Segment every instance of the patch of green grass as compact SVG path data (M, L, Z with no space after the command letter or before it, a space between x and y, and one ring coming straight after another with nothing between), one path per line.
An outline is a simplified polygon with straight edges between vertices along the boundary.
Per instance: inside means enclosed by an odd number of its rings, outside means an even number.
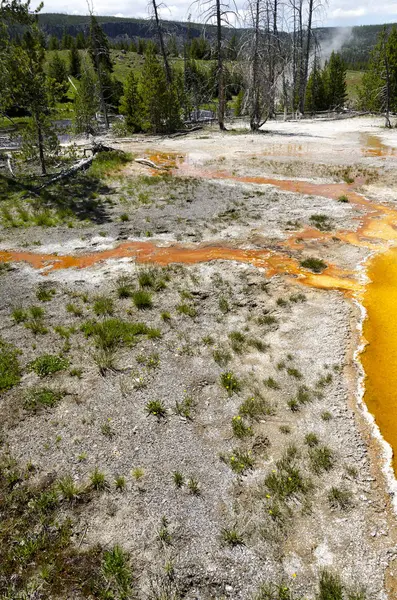
M133 302L136 307L140 310L150 309L153 304L152 295L146 290L141 289L133 292L131 296Z
M138 282L141 288L150 288L156 291L160 291L166 287L166 282L162 274L158 269L154 268L149 269L141 270L138 275Z
M253 435L252 428L245 423L243 418L239 415L237 415L232 418L232 429L234 437L242 438Z
M338 197L338 202L345 203L349 203L349 200L347 195L342 195Z
M132 296L133 290L133 282L132 280L129 276L123 275L117 279L117 285L116 289L118 297L121 298L128 298Z
M156 416L158 418L164 418L166 415L166 410L164 406L161 401L157 400L152 400L147 403L145 407L147 414Z
M93 310L97 316L113 315L114 311L114 303L111 297L101 295L103 296L97 296L94 302Z
M221 312L221 313L226 314L228 313L230 309L229 304L227 300L224 296L222 296L219 298L218 305Z
M269 326L273 325L277 323L277 319L275 316L267 314L264 315L257 318L257 323L260 325L264 325Z
M244 541L242 536L237 530L234 526L233 528L224 528L221 533L222 539L223 542L228 545L234 547L238 545L244 545Z
M55 406L62 398L65 394L65 392L58 390L54 390L50 388L44 387L34 387L29 390L25 395L24 400L24 409L34 412L41 408L51 408Z
M99 347L93 354L93 359L98 368L101 375L105 376L110 371L115 371L115 359L116 349L112 347L110 348L105 348Z
M276 464L276 468L265 479L265 486L273 496L282 501L284 501L292 497L298 497L307 494L312 488L311 482L303 476L298 465L298 460L299 454L295 446L289 446L280 460Z
M89 175L95 177L100 178L110 176L111 174L119 172L131 159L129 154L116 151L110 152L100 152L95 155L95 159L92 163L89 170Z
M332 487L329 492L327 496L331 508L343 510L348 510L352 505L352 496L351 492L345 489L338 488L336 487Z
M121 476L116 476L114 483L116 490L121 491L122 491L125 489L126 483L125 477Z
M249 470L253 468L254 464L254 460L251 452L243 449L235 448L230 455L224 456L220 456L223 461L227 463L234 472L240 475Z
M224 367L229 363L232 358L231 354L226 350L219 348L218 348L213 351L213 357L215 361L219 366Z
M302 303L306 301L306 297L305 294L301 293L296 293L298 294L291 294L289 299L290 299L291 302L296 303Z
M333 414L328 411L324 411L321 415L322 420L327 422L328 421L332 420L333 416L331 415Z
M183 400L180 402L176 401L175 406L175 413L178 415L188 419L191 419L191 414L195 404L193 398L190 396L185 396Z
M99 491L107 489L108 486L105 475L103 472L99 471L97 467L96 467L90 476L90 480L92 488L95 490Z
M318 446L319 442L319 438L318 437L315 433L311 432L305 436L305 444L311 448Z
M0 263L0 276L12 270L11 264L7 262L4 262Z
M18 359L20 352L15 346L6 342L0 336L0 393L12 388L14 386L19 383L21 375L21 370Z
M73 303L68 303L66 306L66 311L78 317L83 315L83 311L81 307Z
M42 378L53 374L67 368L69 363L68 360L57 355L47 354L43 354L35 359L34 361L30 362L28 366L28 370L35 372L38 376Z
M287 370L288 375L299 380L303 377L301 372L297 369L293 367L288 367Z
M339 575L333 573L326 569L323 569L320 575L319 588L316 600L343 600L343 586Z
M321 231L329 231L331 228L330 220L328 216L327 215L319 214L314 214L310 216L310 220L313 225L318 229Z
M56 289L50 288L44 284L40 284L42 285L39 285L36 291L36 296L38 300L42 302L46 302L51 301L56 293Z
M318 274L323 272L327 267L327 265L323 260L311 257L301 261L300 264L303 268L310 270L313 272Z
M240 406L239 409L239 415L244 417L248 417L254 420L258 420L264 416L274 414L274 409L271 403L266 399L258 395L247 398Z
M116 545L113 548L104 552L101 566L101 570L104 581L103 589L107 591L103 594L103 598L116 599L124 599L131 598L133 581L131 568L129 564L129 557L127 553L123 551L120 546Z
M189 492L193 495L200 495L201 492L199 482L196 477L192 476L187 480L187 485Z
M172 321L171 320L171 314L167 311L163 311L161 314L161 319L166 322Z
M268 378L264 380L264 385L269 388L272 389L277 390L281 389L281 387L275 379L271 377L268 377Z
M185 303L180 303L180 304L176 306L176 310L179 314L193 318L197 315L197 311L195 307L191 304Z
M173 479L174 483L177 488L181 488L183 486L184 482L184 478L183 474L179 471L175 471L174 473L173 471Z
M12 311L11 315L15 322L15 323L19 324L24 322L29 318L29 314L26 310L21 307L15 307Z
M82 492L73 479L71 475L66 475L58 480L57 486L64 500L70 502L74 502L78 501L80 497Z
M246 336L242 333L238 331L233 331L228 334L229 339L231 343L232 350L237 354L241 354L244 351L246 343Z
M101 431L102 435L111 439L115 436L115 432L114 430L111 426L110 420L109 419L101 425Z
M230 397L234 393L238 393L239 390L240 392L241 386L240 382L231 370L226 372L222 373L220 377L220 381L222 386L227 392Z
M310 465L313 472L319 475L326 471L330 470L334 467L335 459L334 454L331 449L326 446L313 445L309 451Z
M101 322L89 321L85 322L80 328L87 337L93 336L96 347L104 349L115 349L122 345L130 346L136 343L138 336L149 335L152 330L142 323L135 323L121 320L121 319L112 318L106 319Z

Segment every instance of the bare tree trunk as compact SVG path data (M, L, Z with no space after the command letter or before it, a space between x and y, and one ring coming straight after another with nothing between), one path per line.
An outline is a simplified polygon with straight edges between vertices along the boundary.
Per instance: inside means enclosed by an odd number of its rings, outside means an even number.
M152 0L153 12L155 18L157 33L159 39L160 49L162 55L165 73L168 85L172 84L172 74L168 60L165 46L161 24L158 14L158 9L156 0Z
M258 50L260 32L259 28L260 12L260 0L255 0L254 32L254 42L252 62L252 106L250 118L250 127L252 131L258 131L260 123L260 101L259 78L259 48Z
M34 117L35 121L37 134L37 140L39 152L39 156L41 168L42 175L46 175L46 168L44 150L44 143L42 129L39 117L36 113Z
M99 91L99 97L101 110L103 114L106 129L109 129L109 120L107 108L105 99L104 94L104 89L102 78L102 73L101 66L97 49L95 49L95 60L97 68L98 79Z
M220 130L224 131L226 129L224 122L226 106L225 95L225 90L224 69L222 51L222 25L221 4L221 0L216 0L216 12L217 34L217 42L218 82L218 121Z
M307 31L306 42L306 47L305 51L304 62L303 79L301 87L300 108L300 112L304 113L306 91L308 76L309 63L310 55L310 51L312 31L312 27L313 11L314 0L309 0L309 7Z

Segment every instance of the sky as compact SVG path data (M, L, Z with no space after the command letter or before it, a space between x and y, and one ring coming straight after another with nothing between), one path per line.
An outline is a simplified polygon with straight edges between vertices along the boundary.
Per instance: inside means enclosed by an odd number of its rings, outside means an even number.
M328 0L327 7L317 21L316 26L348 26L368 24L375 24L393 22L397 22L397 0L380 0L379 3L372 0ZM147 0L117 0L117 3L112 3L107 0L93 0L96 15L107 15L127 17L144 18L148 17ZM52 12L74 14L87 14L87 3L83 0L44 0L44 8L42 12ZM163 9L162 14L163 19L186 20L188 15L192 13L192 21L200 20L197 16L197 9L191 8L191 0L171 0L167 3L168 9ZM245 0L237 0L237 7L243 8ZM31 6L36 6L40 2L36 0L31 2Z

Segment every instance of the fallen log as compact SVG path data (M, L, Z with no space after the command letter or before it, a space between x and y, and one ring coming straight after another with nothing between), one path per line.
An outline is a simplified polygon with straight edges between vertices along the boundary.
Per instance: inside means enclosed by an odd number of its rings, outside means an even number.
M61 180L71 177L80 171L83 171L89 168L93 161L95 157L95 155L101 152L113 152L124 153L123 151L114 149L114 148L106 146L100 142L93 142L92 147L92 156L82 159L77 163L70 168L57 174L51 178L45 183L36 189L37 192Z
M151 168L158 169L158 170L162 170L165 168L158 165L149 159L143 158L136 158L135 161L136 162L140 164L142 164Z
M50 179L45 183L37 188L35 190L39 191L52 184L64 179L72 176L76 174L77 172L86 170L90 166L94 159L94 156L90 156L92 157L82 159L77 163L67 170L57 174Z
M7 165L10 172L13 178L15 178L15 175L13 171L11 161L12 155L9 153L6 154L7 158Z

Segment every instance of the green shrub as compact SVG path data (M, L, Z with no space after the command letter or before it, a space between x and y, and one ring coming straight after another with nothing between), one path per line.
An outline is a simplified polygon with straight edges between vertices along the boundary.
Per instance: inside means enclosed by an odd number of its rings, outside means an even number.
M6 342L0 336L0 393L11 388L18 383L20 382L21 372L17 356L21 353L15 346Z
M327 264L323 261L321 259L313 258L308 258L300 262L300 264L302 267L312 271L315 273L320 273L326 269L327 268Z
M39 377L45 377L52 374L62 370L66 369L68 365L68 360L57 355L45 354L40 356L33 361L28 365L28 369L35 372Z

